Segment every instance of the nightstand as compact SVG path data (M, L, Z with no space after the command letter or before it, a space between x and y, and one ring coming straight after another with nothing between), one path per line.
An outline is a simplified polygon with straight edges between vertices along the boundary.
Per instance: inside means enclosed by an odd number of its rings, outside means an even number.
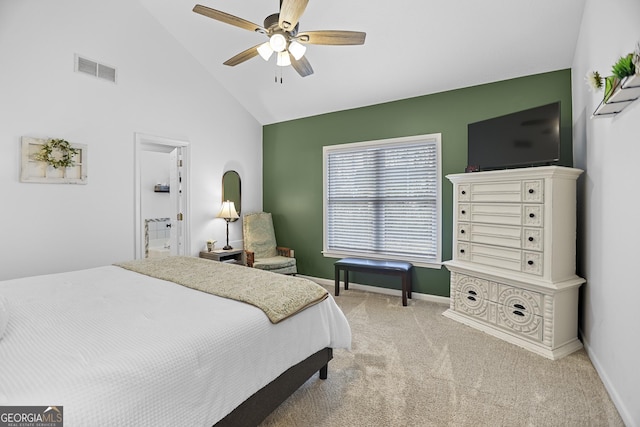
M243 249L235 249L227 250L219 249L217 250L213 250L210 252L206 251L202 251L199 253L199 257L202 258L222 262L227 262L239 264L243 265Z

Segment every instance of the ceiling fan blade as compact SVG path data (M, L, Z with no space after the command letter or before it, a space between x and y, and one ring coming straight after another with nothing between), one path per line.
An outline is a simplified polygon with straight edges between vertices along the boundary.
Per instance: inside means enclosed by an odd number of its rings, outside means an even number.
M362 45L365 41L366 33L362 32L350 31L326 30L319 31L311 31L299 33L296 38L299 42L322 45Z
M245 50L224 62L224 65L233 66L237 65L246 61L258 55L258 51L257 49L262 43Z
M241 28L254 32L261 32L266 33L266 30L261 26L238 17L198 4L193 9L193 11L207 17Z
M300 60L296 60L292 55L290 55L291 63L292 67L296 70L301 77L305 77L309 75L313 74L313 70L308 60L303 56Z
M286 31L291 31L295 28L308 3L308 0L282 0L279 15L279 26Z

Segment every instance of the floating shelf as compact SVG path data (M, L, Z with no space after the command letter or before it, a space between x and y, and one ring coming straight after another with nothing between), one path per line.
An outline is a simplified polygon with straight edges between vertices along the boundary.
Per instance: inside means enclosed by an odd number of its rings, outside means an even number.
M614 88L613 93L606 102L603 100L593 113L592 118L597 117L607 117L612 116L620 112L634 101L640 97L640 75L635 75L624 78L618 86Z

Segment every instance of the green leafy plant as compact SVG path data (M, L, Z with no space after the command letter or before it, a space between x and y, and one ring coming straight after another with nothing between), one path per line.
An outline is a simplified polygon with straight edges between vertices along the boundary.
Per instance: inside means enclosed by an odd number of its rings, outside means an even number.
M604 101L607 102L611 96L612 96L614 91L618 86L620 82L620 81L616 76L612 75L605 78L605 80Z
M625 77L635 74L635 67L633 61L633 54L631 53L621 58L612 66L612 72L617 78L621 80Z
M34 160L45 162L56 169L61 168L71 167L75 165L74 157L81 151L79 149L73 148L69 142L63 139L51 139L43 145L39 152L34 155Z

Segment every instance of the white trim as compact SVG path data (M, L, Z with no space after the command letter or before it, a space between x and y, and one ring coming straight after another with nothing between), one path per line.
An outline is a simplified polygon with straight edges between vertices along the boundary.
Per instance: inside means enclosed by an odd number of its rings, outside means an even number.
M579 334L582 340L582 343L585 350L594 367L605 387L610 397L626 426L631 427L636 427L640 426L637 420L634 420L630 412L624 403L607 374L605 370L595 354L592 350L581 329L579 330Z
M396 296L400 299L402 295L401 290L392 289L360 284L349 282L349 290L354 289L373 293ZM412 299L427 301L448 306L450 305L450 301L449 297L445 297L415 292L412 292ZM335 289L335 284L334 280L302 275L298 274L297 277L305 278L314 282L324 287L327 287L331 289Z
M134 136L134 212L134 258L139 259L144 258L144 233L141 204L141 159L142 151L154 151L169 152L178 147L182 148L182 157L183 161L182 172L183 222L184 231L182 248L184 252L183 255L188 255L191 249L190 242L190 227L189 216L190 200L189 196L190 174L190 158L189 141L175 139L136 132Z

